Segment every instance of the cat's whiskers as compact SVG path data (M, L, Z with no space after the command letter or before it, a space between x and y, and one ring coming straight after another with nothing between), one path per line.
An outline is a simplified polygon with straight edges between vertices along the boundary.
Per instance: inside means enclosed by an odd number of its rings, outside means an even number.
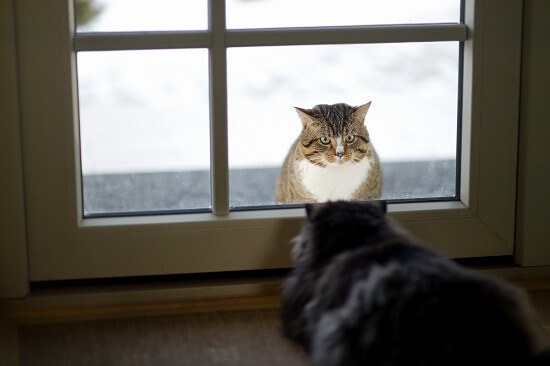
M318 156L314 157L316 158L309 158L308 161L314 165L321 167L325 167L327 165L326 163L321 160L323 160L322 157Z

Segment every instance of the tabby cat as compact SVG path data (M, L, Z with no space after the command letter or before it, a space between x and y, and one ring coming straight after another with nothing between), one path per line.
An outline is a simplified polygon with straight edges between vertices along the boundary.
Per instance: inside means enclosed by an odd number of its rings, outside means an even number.
M282 297L282 322L284 334L306 348L317 365L326 366L347 365L392 366L543 365L542 355L535 356L540 344L533 310L523 292L495 278L466 269L425 246L385 216L385 202L339 202L306 205L307 219L300 234L294 241L293 256L295 267L284 282Z
M364 124L365 117L371 102L357 107L353 107L343 103L331 105L320 104L310 109L295 108L303 125L301 134L289 151L281 169L276 185L276 200L280 203L292 203L319 202L331 200L363 200L379 198L381 194L382 178L379 159L370 141L369 134Z

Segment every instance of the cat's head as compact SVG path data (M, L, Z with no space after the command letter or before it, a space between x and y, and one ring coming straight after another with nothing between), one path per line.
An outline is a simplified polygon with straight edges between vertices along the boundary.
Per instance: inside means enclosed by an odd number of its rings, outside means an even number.
M294 239L293 256L296 265L302 263L306 265L328 259L343 251L367 245L386 224L386 201L370 201L366 202L352 201L337 201L305 205L307 217L300 234Z
M372 153L369 135L364 123L365 117L371 102L360 106L353 107L343 103L331 105L321 104L309 109L295 108L302 122L303 128L300 138L299 145L304 157L312 163L320 166L337 165L348 163L358 163L367 155Z

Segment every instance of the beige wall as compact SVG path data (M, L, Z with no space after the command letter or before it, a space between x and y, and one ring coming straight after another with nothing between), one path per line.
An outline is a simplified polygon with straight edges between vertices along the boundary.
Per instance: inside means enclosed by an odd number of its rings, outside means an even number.
M18 116L16 64L13 7L12 0L0 0L0 154L0 294L0 298L7 297L22 297L28 292L28 282L23 200L23 193L21 163L21 143Z

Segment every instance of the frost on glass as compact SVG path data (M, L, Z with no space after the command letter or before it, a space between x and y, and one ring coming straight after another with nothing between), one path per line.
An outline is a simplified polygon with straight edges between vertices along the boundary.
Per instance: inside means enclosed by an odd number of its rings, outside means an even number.
M459 42L424 43L237 48L228 50L229 153L230 175L230 205L236 207L275 204L274 191L276 177L289 148L301 132L302 125L293 107L310 108L317 104L331 104L343 102L352 105L360 105L373 101L365 120L372 142L380 157L384 179L382 199L415 199L456 196L456 175L458 76Z
M74 0L75 17L78 32L112 32L135 31L157 31L180 30L203 30L207 28L207 0L201 0L183 1L177 0Z
M460 7L460 0L350 0L240 0L227 0L227 28L265 28L288 27L341 26L391 24L436 23L459 23Z
M210 207L209 174L209 158L208 58L206 50L167 50L153 51L84 52L78 54L78 86L79 98L81 161L83 180L84 212L89 215L106 213L197 209Z

